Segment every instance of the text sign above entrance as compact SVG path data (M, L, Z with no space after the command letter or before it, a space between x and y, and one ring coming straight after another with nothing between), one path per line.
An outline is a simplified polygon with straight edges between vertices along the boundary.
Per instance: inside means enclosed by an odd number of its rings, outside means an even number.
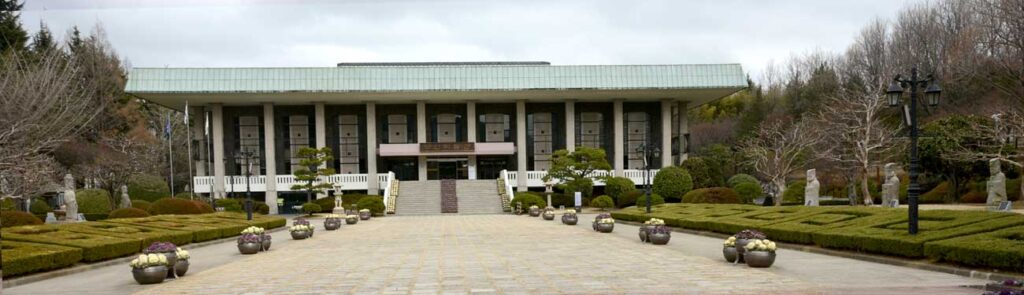
M422 152L473 152L475 149L474 143L470 142L461 142L457 143L419 143L419 151Z

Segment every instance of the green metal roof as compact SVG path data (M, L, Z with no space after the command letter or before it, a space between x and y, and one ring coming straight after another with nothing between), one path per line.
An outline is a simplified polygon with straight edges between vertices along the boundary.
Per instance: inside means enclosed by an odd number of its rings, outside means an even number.
M307 68L134 68L130 71L126 91L130 93L267 93L290 92L353 92L494 91L578 89L606 90L742 88L748 86L740 64L703 64L698 65L477 65L391 66L350 66Z

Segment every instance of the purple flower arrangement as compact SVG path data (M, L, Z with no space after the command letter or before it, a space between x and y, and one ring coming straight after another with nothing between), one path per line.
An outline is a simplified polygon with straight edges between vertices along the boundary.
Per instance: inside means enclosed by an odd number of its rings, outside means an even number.
M746 229L734 235L737 239L766 239L766 235L762 232L756 230Z
M657 225L652 227L648 230L648 234L669 234L671 233L671 229L669 227L662 225Z
M238 243L240 244L245 243L261 243L260 236L253 234L249 233L241 235L238 239Z
M1017 287L1024 286L1024 281L1014 280L1010 279L1012 280L1005 280L1003 283L1004 286L1015 286Z
M304 218L300 217L299 217L293 220L293 226L296 225L310 225L309 221Z
M142 252L147 254L152 253L156 253L175 252L177 251L177 247L175 244L168 242L154 242Z

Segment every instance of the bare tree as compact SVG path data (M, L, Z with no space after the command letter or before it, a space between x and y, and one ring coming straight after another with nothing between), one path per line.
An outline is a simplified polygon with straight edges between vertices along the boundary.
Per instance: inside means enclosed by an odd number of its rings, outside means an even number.
M986 72L990 85L1009 97L1015 104L1016 111L1024 111L1024 0L980 0L978 7L984 36L979 39L988 61L985 66L992 69Z
M808 162L812 161L817 157L813 149L822 139L821 133L812 127L810 120L792 123L780 120L765 121L757 130L754 136L746 139L739 144L740 150L749 160L748 165L758 174L774 186L776 192L775 205L779 207L782 203L781 198L785 191L787 177L805 166Z
M1014 110L993 115L991 124L972 123L971 128L978 137L971 145L962 147L954 156L964 160L973 161L986 161L992 159L997 159L1003 162L1024 170L1024 112ZM1020 186L1024 190L1024 182Z

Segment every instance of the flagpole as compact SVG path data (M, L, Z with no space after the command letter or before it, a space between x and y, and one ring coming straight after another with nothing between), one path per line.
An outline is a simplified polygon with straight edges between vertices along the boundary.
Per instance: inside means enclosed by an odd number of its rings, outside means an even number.
M172 131L170 123L171 121L170 119L172 115L171 113L168 113L166 128L166 136L168 143L168 149L169 153L168 157L169 159L170 179L171 185L170 183L170 188L171 196L173 197L175 196L174 185L174 177L173 156Z
M189 184L189 188L190 199L194 199L194 184L193 167L192 167L194 159L193 158L192 149L191 145L192 141L190 131L191 129L189 117L189 104L187 99L185 105L185 116L184 121L186 126L187 148L188 156Z

